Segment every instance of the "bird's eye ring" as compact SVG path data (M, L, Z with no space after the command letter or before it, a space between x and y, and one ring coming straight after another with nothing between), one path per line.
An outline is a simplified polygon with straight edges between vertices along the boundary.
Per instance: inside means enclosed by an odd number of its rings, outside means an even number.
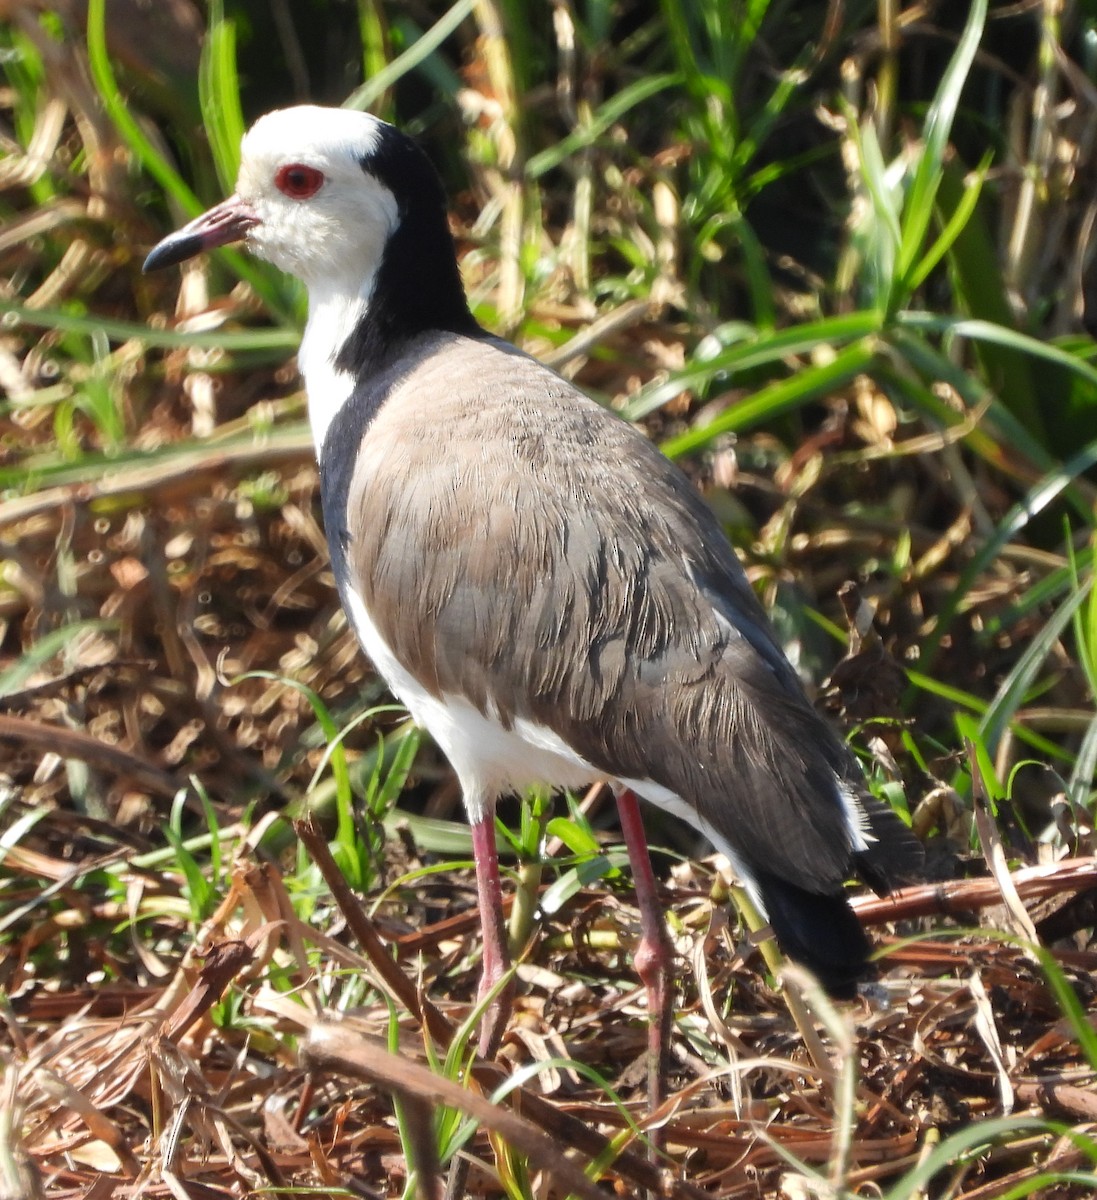
M314 167L299 163L294 163L281 166L275 174L275 184L280 191L289 198L295 200L307 200L318 192L325 181L325 176L321 171Z

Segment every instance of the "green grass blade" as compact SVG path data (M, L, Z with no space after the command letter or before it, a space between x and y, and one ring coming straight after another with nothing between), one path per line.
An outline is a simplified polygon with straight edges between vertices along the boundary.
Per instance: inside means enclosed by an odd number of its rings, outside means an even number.
M387 773L376 790L370 804L371 812L381 819L395 804L403 790L421 744L421 733L418 727L411 725L399 740L398 748Z
M910 684L914 687L973 713L985 715L990 707L989 702L961 689L922 673L908 668L905 673ZM1067 763L1072 762L1072 755L1060 746L1019 724L1013 724L1010 729L1014 736L1051 760ZM976 727L975 740L978 736Z
M1067 784L1067 793L1069 798L1076 803L1091 809L1097 772L1097 716L1088 726L1080 742L1074 766Z
M43 807L39 807L22 814L7 824L5 828L0 829L0 864L3 864L8 851L19 844L23 837L38 824L41 820L49 815L49 810ZM3 926L0 922L0 932L4 931Z
M171 861L184 878L191 918L196 925L200 924L210 909L213 896L213 888L195 857L188 848L182 832L182 814L185 803L185 792L179 791L173 802L169 820L162 828L172 851Z
M1092 584L1091 580L1086 586L1068 597L1052 615L1026 648L1001 684L979 727L979 740L985 744L993 755L1007 725L1023 702L1046 659L1051 654L1063 632L1070 623L1076 610L1085 600Z
M120 629L120 624L117 620L97 619L88 619L71 623L46 633L18 658L0 672L0 697L8 696L22 688L30 677L50 660L65 649L75 639L88 632ZM0 558L0 575L4 562Z
M640 104L680 83L680 77L674 73L664 73L638 80L615 95L596 110L588 122L553 146L532 156L526 164L525 176L532 181L539 178L575 154L591 146L627 113Z
M953 247L975 212L991 161L989 150L972 176L965 182L957 203L947 215L944 227L929 249L922 255L921 259L912 269L907 284L910 291L918 289L930 273Z
M123 139L141 164L188 216L195 216L203 209L200 201L153 144L133 116L119 88L111 65L105 32L106 0L89 0L87 11L87 41L88 59L92 77L108 115Z
M877 350L873 340L865 339L838 352L830 362L805 368L789 379L772 384L726 410L702 428L694 428L662 444L662 449L669 457L674 458L700 450L724 433L743 430L772 419L829 393L848 383L859 374L869 369L876 358Z
M973 0L964 30L928 112L925 127L925 140L904 209L902 235L898 253L897 274L906 293L910 293L911 281L918 269L922 248L932 215L949 139L962 91L979 45L986 19L987 0Z
M985 540L964 568L956 585L942 605L933 630L927 638L922 651L924 663L930 661L961 605L977 579L999 556L1006 545L1036 517L1047 510L1053 501L1069 489L1077 478L1097 464L1097 441L1039 481L1018 501L998 524L992 536Z
M641 392L620 411L627 420L638 421L687 390L702 390L714 382L725 383L734 372L745 372L761 366L780 363L795 356L811 354L824 345L833 347L852 340L865 338L881 330L880 315L873 311L862 311L807 323L783 330L759 335L752 330L752 336L739 340L728 348L703 359L695 357L693 364Z
M199 75L199 95L205 126L219 181L227 194L234 188L239 166L240 143L245 132L236 62L236 24L225 19L223 0L211 0L207 35L203 44Z
M1073 622L1078 664L1085 673L1091 696L1097 696L1097 589L1089 588L1088 603L1076 610ZM1072 591L1086 586L1091 577L1083 575L1071 536L1068 523L1064 533Z
M191 777L190 782L199 799L209 835L209 844L211 859L210 871L214 882L220 883L222 876L222 833L217 815L207 790L197 778Z
M1046 1134L1056 1137L1062 1136L1068 1131L1061 1125L1038 1117L1011 1116L995 1119L978 1121L949 1136L932 1150L920 1157L917 1165L907 1172L893 1186L882 1192L882 1200L909 1200L913 1197L933 1194L929 1186L935 1175L955 1168L958 1162L1009 1139L1017 1139L1026 1134Z
M183 332L163 329L104 316L95 316L53 308L32 308L10 303L0 303L0 309L8 322L61 331L92 334L101 333L114 343L137 341L149 346L169 349L193 347L247 351L294 351L300 343L300 332L297 327L267 328L233 331L218 330Z
M271 671L258 670L244 673L231 679L232 686L247 679L263 679L273 681L296 690L307 700L325 739L332 747L329 758L333 777L336 784L336 804L337 820L336 843L338 848L350 847L355 841L353 806L353 795L346 757L339 730L323 700L315 690L302 682ZM347 864L340 855L340 866L347 870ZM351 878L352 884L358 885L362 880Z
M1073 354L1056 345L988 321L928 313L919 311L906 311L896 314L896 321L904 329L970 338L1016 349L1064 368L1097 386L1097 370L1081 356Z
M949 277L954 291L956 308L970 318L985 320L1005 328L1015 328L1016 321L1007 286L998 262L998 250L984 210L977 205L968 215L948 250ZM1057 392L1053 373L1043 372L1039 390L1032 383L1035 364L1023 349L977 340L975 351L985 379L1005 406L1042 446L1049 445L1043 411L1056 411ZM958 213L972 192L967 175L958 163L948 162L943 168L937 199L937 213Z
M553 817L546 824L545 835L550 838L557 838L576 856L592 856L601 852L601 845L590 829L577 824L568 817Z
M1044 947L1026 942L1017 942L1035 954L1051 990L1070 1027L1071 1033L1079 1045L1092 1071L1097 1071L1097 1032L1084 1005L1053 954Z
M897 184L888 178L888 171L874 126L868 121L859 124L851 112L848 117L850 136L857 151L860 168L859 184L867 193L872 205L858 218L855 214L852 235L853 248L864 265L867 277L860 282L855 291L862 303L871 303L874 309L882 314L892 310L896 276L895 265L902 236L899 207L899 192Z
M368 110L396 82L418 66L436 50L459 26L473 12L477 0L458 0L455 4L427 31L402 53L371 77L347 98L342 107L363 111Z
M552 915L561 910L571 899L585 888L628 866L628 856L625 851L594 855L565 871L541 893L538 904L541 911L547 915Z

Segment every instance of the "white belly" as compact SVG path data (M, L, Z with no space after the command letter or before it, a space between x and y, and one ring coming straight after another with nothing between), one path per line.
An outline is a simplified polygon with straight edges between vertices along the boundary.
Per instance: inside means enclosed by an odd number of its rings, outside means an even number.
M491 716L483 714L463 698L451 695L436 696L426 691L400 663L374 624L360 596L351 590L347 595L349 617L364 649L392 691L407 708L417 724L428 731L452 765L461 784L469 820L476 822L491 812L498 796L512 792L520 793L535 783L577 789L603 776L548 728L518 718L509 730Z

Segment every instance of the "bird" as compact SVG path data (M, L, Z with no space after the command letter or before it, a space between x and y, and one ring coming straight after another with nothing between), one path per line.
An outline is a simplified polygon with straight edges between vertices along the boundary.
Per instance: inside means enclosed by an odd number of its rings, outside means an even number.
M514 1002L493 819L497 800L535 785L576 789L601 780L613 788L641 915L635 965L647 993L652 1081L661 1080L670 1032L673 958L637 797L686 820L727 857L786 955L804 965L836 996L851 996L865 974L870 945L847 900L846 881L856 876L881 895L918 875L921 844L891 809L871 796L852 750L813 707L717 519L693 484L642 432L523 351L480 326L470 309L447 216L446 190L426 153L400 129L360 110L301 105L267 112L245 133L235 193L154 246L143 266L152 272L236 241L305 284L309 309L298 358L318 460L323 518L339 595L360 644L389 687L449 759L459 781L471 829L483 939L479 996L490 1000L478 1031L481 1055L497 1052Z

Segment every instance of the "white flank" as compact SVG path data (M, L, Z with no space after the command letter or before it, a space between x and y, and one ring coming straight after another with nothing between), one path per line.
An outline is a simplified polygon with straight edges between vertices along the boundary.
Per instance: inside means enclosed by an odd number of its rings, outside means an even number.
M371 618L360 595L350 590L347 596L348 613L361 645L394 694L405 704L417 724L428 730L455 770L462 787L466 812L473 823L491 813L498 796L542 783L577 789L599 777L599 772L585 762L552 731L520 719L510 731L459 696L432 696L399 662Z

